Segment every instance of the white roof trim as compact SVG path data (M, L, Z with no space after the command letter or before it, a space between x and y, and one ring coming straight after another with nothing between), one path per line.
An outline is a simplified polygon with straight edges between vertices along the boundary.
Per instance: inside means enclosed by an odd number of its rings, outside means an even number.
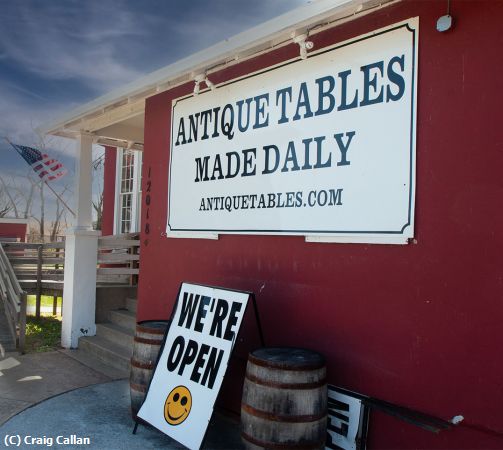
M64 135L68 125L74 126L76 121L90 115L98 116L105 113L104 109L118 103L126 103L133 97L134 101L154 95L160 90L166 90L169 82L194 73L203 72L219 64L238 59L244 52L248 58L251 50L262 45L282 39L286 41L291 38L291 34L304 32L311 27L344 18L351 20L371 9L379 7L394 0L318 0L291 11L266 22L171 64L149 74L133 82L112 91L63 115L55 120L41 125L36 130L43 134L57 134Z
M30 220L26 218L15 218L3 217L1 218L0 219L0 224L29 224Z

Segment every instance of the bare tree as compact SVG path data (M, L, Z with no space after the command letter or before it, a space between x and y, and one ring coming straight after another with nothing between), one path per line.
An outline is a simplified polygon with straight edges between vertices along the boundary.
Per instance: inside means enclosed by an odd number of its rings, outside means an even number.
M13 205L11 201L6 193L4 188L0 185L0 217L4 217L8 215L9 212L13 210Z
M59 197L56 202L55 220L51 222L51 226L50 237L51 242L55 242L57 240L57 236L60 234L62 227L62 219L64 219L66 225L66 208L62 204ZM65 185L64 189L60 195L62 196L66 193L70 186Z
M66 204L63 198L65 193L69 190L69 184L66 184L62 192L55 195L56 209L54 215L54 220L51 221L49 225L49 238L51 242L56 240L62 229L62 219L64 219L65 229L67 224L66 219ZM30 193L37 189L38 189L40 202L39 207L39 214L32 214L32 218L37 222L40 239L45 239L46 225L46 213L45 182L41 180L35 182L30 177L31 185ZM53 142L53 138L38 134L37 148L43 153L48 146ZM54 194L54 190L48 185L50 189Z
M47 200L45 197L46 190L43 181L36 178L30 173L25 176L11 176L8 182L0 177L0 218L9 213L13 214L17 218L30 218L36 223L36 227L31 226L29 232L32 239L37 241L43 239L48 225L46 222L47 210ZM66 220L65 214L66 209L63 205L61 200L57 197L54 218L50 223L49 230L49 239L53 242L60 233ZM70 188L66 185L60 197L63 197ZM34 194L38 193L39 201L34 205Z
M30 218L34 192L36 185L32 183L29 175L23 176L13 176L12 174L6 182L4 177L0 176L0 210L6 209L7 201L10 206L9 213L11 210L15 218ZM25 191L28 184L30 186L29 191ZM29 179L30 183L26 183ZM2 195L4 196L2 201Z
M36 181L30 177L28 177L32 187L31 191L32 190L38 189L39 197L39 214L31 214L31 218L37 223L38 227L38 232L34 233L39 236L39 239L43 241L45 236L45 221L46 209L45 188L44 190L45 184L42 180Z
M35 189L35 185L34 183L30 183L30 188L28 193L27 194L25 204L24 214L24 218L28 218L31 210L32 200L33 202L33 197Z
M25 176L15 174L15 175L0 177L0 217L8 213L12 214L17 218L31 218L36 226L30 226L30 238L35 240L44 239L47 230L49 239L54 240L66 226L66 205L64 195L70 189L67 184L61 194L56 194L54 199L44 186L44 181L38 178L35 173L30 169ZM43 153L51 141L44 136L38 136L36 147ZM45 198L46 192L50 196ZM52 206L55 205L55 212Z
M9 204L2 206L0 206L0 217L6 217L8 213L9 213L12 208L10 204L9 202ZM1 198L0 200L1 202Z
M11 211L13 211L16 218L19 217L17 205L17 199L15 199L9 189L9 186L5 183L4 179L0 175L0 217L4 217Z
M93 161L93 177L96 181L97 192L93 196L92 204L96 215L96 220L94 228L97 230L102 230L103 206L103 201L104 197L103 192L103 174L105 157L104 153Z
M102 228L103 206L103 192L100 192L97 196L96 200L93 200L92 204L94 209L96 213L96 218L97 216L95 227L96 230L101 230Z

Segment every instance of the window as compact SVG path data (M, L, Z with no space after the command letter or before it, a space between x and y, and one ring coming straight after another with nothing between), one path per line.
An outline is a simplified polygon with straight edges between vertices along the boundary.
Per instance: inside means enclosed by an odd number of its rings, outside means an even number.
M114 234L128 233L139 231L140 226L141 188L141 180L142 152L124 149L118 149L117 168L116 198L115 221Z

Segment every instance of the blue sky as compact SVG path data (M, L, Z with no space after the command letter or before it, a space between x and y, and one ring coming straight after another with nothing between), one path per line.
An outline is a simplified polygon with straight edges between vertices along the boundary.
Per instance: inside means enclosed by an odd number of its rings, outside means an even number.
M38 146L39 140L33 130L41 123L139 77L276 16L309 2L305 0L90 0L0 0L0 136L7 136L14 142L31 146ZM0 142L0 174L26 173L28 167L2 138ZM62 139L49 139L47 145L50 155L58 158L71 170L73 166L73 141Z

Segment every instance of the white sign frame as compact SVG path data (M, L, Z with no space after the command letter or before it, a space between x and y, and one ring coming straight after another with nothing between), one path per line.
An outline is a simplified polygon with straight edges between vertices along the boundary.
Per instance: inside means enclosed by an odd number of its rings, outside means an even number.
M414 235L417 82L419 19L416 17L317 51L310 52L307 60L295 59L218 85L216 90L204 90L197 96L189 95L175 99L172 104L167 225L166 232L167 237L214 238L219 234L301 235L311 242L376 243L406 244ZM189 118L212 106L237 103L239 98L244 98L249 87L252 96L261 91L277 95L278 81L287 72L285 85L300 86L297 79L292 80L292 72L306 70L319 61L322 68L316 76L331 72L326 61L334 64L333 71L340 74L348 67L354 74L365 62L369 65L385 55L393 54L395 40L404 55L404 89L399 100L368 105L351 110L335 111L326 116L304 118L295 123L278 125L281 112L271 109L270 125L235 137L230 141L220 134L214 140L198 141L180 130L181 121L187 124L182 129L189 127ZM335 130L340 137L330 144L341 152L339 162L344 164L342 153L344 144L351 149L350 132L360 120L366 123L361 140L357 129L357 152L352 166L319 170L293 171L295 165L291 160L287 166L286 136L281 142L267 141L282 148L287 173L276 172L268 177L261 172L271 159L263 146L266 136L280 132L287 136L293 131L301 136L299 129L320 123L325 137ZM203 179L205 166L215 177L216 157L246 149L255 145L257 173L253 176L241 176L211 180ZM298 207L267 208L251 212L250 202L260 207L259 199L267 193L285 193L284 197L277 197L277 205L285 204L285 197L293 193L296 185L302 194ZM223 199L239 197L240 208L224 211ZM333 114L341 128L327 130L322 120L334 120ZM369 150L375 139L378 150L388 152L385 159ZM311 208L311 194L315 191L326 196L317 197ZM250 115L258 117L258 102ZM399 85L387 84L383 89L394 89ZM382 159L380 165L373 175L372 168ZM334 167L337 154L335 149L332 154ZM334 179L341 180L339 185L332 185ZM389 129L375 133L387 124ZM367 72L370 79L378 72ZM309 182L318 189L309 190ZM299 146L296 154L305 153ZM241 167L246 164L243 152ZM205 163L205 154L212 157ZM355 63L345 63L355 57ZM328 197L330 201L320 206Z
M192 450L199 449L203 443L216 399L220 390L237 337L250 300L254 298L252 293L185 282L181 284L169 327L165 334L164 341L145 400L137 416ZM189 348L192 342L198 343L192 361L188 364L191 354Z
M358 396L354 396L351 391L344 390L328 384L328 400L329 406L326 450L340 449L345 450L366 450L366 439L369 421L369 409ZM334 406L331 407L331 403L338 403L346 405L344 410L339 410Z

